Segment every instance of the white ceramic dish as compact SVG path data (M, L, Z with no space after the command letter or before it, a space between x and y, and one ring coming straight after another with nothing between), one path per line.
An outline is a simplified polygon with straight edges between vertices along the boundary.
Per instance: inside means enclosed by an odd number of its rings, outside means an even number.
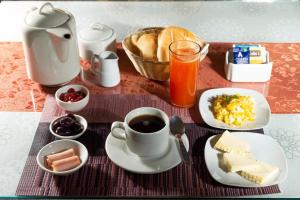
M67 85L58 89L55 94L55 98L58 106L67 111L73 112L77 112L81 110L88 104L89 98L89 91L85 86L79 85ZM71 88L73 88L76 90L74 91L79 91L79 90L85 93L86 95L82 100L75 102L65 102L59 99L60 94L65 93Z
M279 167L280 171L278 175L274 179L269 181L262 185L251 182L245 179L236 173L228 173L222 170L219 166L219 161L218 157L219 151L214 149L212 145L212 139L216 136L211 136L207 141L205 147L205 153L204 151L206 165L210 174L216 181L226 185L236 186L243 187L259 187L272 185L277 184L282 182L286 179L288 172L287 161L283 150L279 144L272 137L262 134L255 133L249 132L236 132L232 134L234 134L238 137L246 141L250 144L252 152L256 159L266 162Z
M169 141L169 146L168 150L165 155L158 158L144 157L140 157L130 151L126 144L124 140L118 139L113 136L110 133L106 139L105 148L108 156L115 164L124 169L135 173L144 174L153 174L163 172L168 170L178 165L182 161L180 156L179 149L179 145L174 136L170 134ZM189 144L187 136L185 134L181 137L186 148L189 149Z
M110 27L106 25L102 24L98 22L95 22L86 27L79 32L78 37L78 41L79 53L80 57L86 60L90 61L93 55L95 54L99 54L104 51L111 51L116 52L116 34L114 30Z
M26 15L22 23L22 28L19 33L22 34L24 54L26 61L27 72L30 79L42 85L53 87L59 85L67 83L76 77L80 72L81 67L78 49L75 17L67 11L56 7L49 2L45 2L39 8L35 7L27 11Z
M200 98L199 105L199 110L203 120L208 125L216 128L232 130L248 130L259 129L265 127L269 123L271 114L270 108L268 103L264 96L260 93L256 91L247 89L235 88L220 88L208 90L203 93ZM229 95L238 94L242 95L251 96L255 102L254 108L255 114L255 122L246 122L242 124L242 126L237 127L233 127L226 124L216 119L215 118L211 109L211 99L216 96L225 94Z
M225 63L224 67L226 76L227 79L233 82L265 82L269 80L271 76L273 63L269 61L269 53L267 52L266 58L267 62L263 64L234 64L230 62L229 61L229 51L227 51L226 54Z
M49 129L51 133L52 134L56 137L62 139L75 139L81 136L86 130L88 126L88 124L85 118L79 115L74 114L75 117L77 121L79 121L80 125L81 123L83 127L83 130L79 133L75 135L69 136L63 136L55 133L52 128L54 122L58 119L62 117L64 116L62 116L58 117L51 121L50 126L49 124Z
M62 140L58 140L50 143L46 145L39 151L36 159L38 164L40 168L52 174L57 175L67 175L75 172L81 168L86 162L88 158L88 151L85 146L81 143L77 141L73 140L66 139ZM70 148L74 148L77 149L81 162L82 163L78 166L72 169L66 171L58 172L53 171L45 167L44 160L45 156L58 152L65 150Z

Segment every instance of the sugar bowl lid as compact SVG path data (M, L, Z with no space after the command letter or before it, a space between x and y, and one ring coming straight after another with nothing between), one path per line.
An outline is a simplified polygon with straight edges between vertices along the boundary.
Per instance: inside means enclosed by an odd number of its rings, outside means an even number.
M94 23L89 26L81 31L80 30L79 37L82 39L88 41L102 41L107 40L113 36L114 32L114 30L108 26L100 23Z
M39 9L35 7L28 12L25 18L25 22L26 24L34 27L43 28L50 28L57 27L65 23L70 17L67 13L62 10L54 8L54 7L51 3L47 2L48 3L43 4Z

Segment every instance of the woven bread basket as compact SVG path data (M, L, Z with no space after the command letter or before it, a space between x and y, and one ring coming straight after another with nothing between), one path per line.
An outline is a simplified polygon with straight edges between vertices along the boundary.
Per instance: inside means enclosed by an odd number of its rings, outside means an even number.
M129 58L133 64L136 70L143 76L149 79L160 81L167 81L169 78L170 70L169 66L169 62L160 62L157 60L147 60L143 58L143 57L139 55L139 51L131 41L131 36L134 34L138 36L147 33L154 33L158 34L165 28L161 27L152 27L150 28L140 29L134 33L127 36L126 36L122 42L122 46L126 53ZM203 60L208 52L208 48L209 44L205 43L201 48L200 57L200 61Z

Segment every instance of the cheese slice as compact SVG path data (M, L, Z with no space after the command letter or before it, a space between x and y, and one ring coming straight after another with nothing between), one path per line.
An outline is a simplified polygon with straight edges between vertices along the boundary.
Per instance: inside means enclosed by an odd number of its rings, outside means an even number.
M279 172L279 168L270 164L260 161L258 161L258 165L252 168L244 169L238 173L246 179L252 182L260 184L263 184L267 182L277 176Z
M235 172L243 170L251 169L256 168L258 164L257 160L255 160L253 155L251 153L243 154L239 154L231 152L232 153L224 153L223 156L223 160L227 171L231 172Z
M226 130L221 136L214 146L215 149L221 150L227 152L232 152L241 153L250 152L250 145L246 142L237 137L233 134Z

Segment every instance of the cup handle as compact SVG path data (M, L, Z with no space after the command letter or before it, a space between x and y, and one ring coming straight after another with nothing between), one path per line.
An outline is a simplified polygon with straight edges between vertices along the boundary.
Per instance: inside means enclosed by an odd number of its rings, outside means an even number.
M93 54L91 58L91 68L90 68L92 73L96 75L97 75L100 69L95 66L95 60L98 60L99 62L99 68L101 64L101 60L99 56L100 55L94 54Z
M114 137L125 140L126 138L124 123L125 122L121 122L118 121L114 122L113 122L111 126L111 132ZM116 129L118 128L119 130L122 129L122 131L117 131Z

